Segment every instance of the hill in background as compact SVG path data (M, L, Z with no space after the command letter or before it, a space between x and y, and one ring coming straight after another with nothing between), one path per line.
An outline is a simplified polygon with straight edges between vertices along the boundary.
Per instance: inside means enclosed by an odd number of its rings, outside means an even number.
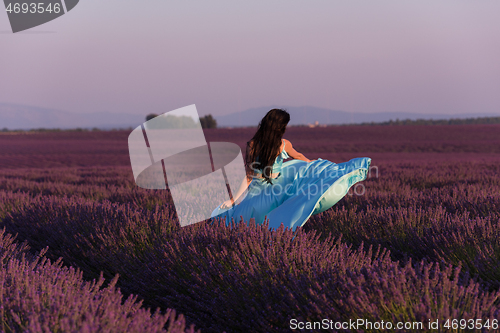
M394 112L364 113L353 113L308 106L296 107L287 107L273 105L263 107L248 109L244 111L220 116L214 115L218 127L255 127L266 113L273 108L285 108L291 115L290 125L303 125L314 124L323 125L330 124L334 125L372 123L389 123L392 119L392 124L397 124L408 120L417 121L418 119L435 120L461 119L483 117L499 117L499 114L476 113L448 115L444 114L429 114ZM77 113L38 107L14 104L0 103L0 129L17 130L44 129L72 129L76 128L89 129L95 128L106 130L117 128L134 128L143 123L148 113L146 109L144 114L128 114L105 112Z
M313 124L317 121L319 125L326 124L333 124L337 125L348 124L377 123L389 122L391 120L404 119L415 120L420 119L433 120L477 118L478 117L499 117L500 114L482 113L452 114L429 114L415 113L393 112L361 113L353 113L342 111L307 106L297 107L284 107L274 105L250 109L240 112L216 117L217 121L219 127L233 127L256 126L265 114L272 108L284 108L290 113L291 119L289 125L304 125Z
M135 127L144 122L146 115L120 114L108 112L96 112L83 114L45 108L13 104L0 103L0 129L7 128L11 130L16 129L22 129L27 130L37 128L55 129L56 128L64 129L77 128L93 128L106 129Z

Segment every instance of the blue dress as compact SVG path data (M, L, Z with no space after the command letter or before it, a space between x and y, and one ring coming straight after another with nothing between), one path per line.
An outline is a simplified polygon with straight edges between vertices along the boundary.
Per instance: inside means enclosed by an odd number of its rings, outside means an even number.
M347 194L351 186L366 179L367 173L372 159L366 157L354 158L347 162L337 164L320 158L311 162L307 162L300 160L291 160L283 163L283 160L289 157L284 148L277 157L273 165L272 173L280 173L277 177L272 180L273 185L260 178L253 178L248 187L246 195L240 203L225 209L220 208L221 204L211 213L211 220L220 219L225 219L226 225L230 225L232 218L236 223L242 219L248 223L251 218L255 219L256 224L262 224L267 216L270 228L279 228L282 223L293 230L305 224L311 215L318 214L330 208ZM364 192L364 190L356 190L356 193Z

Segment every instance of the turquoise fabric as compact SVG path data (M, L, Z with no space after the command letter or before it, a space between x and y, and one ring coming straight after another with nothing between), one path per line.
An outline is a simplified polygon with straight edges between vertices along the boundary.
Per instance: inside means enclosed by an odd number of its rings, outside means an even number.
M320 158L309 163L301 160L292 160L282 163L283 155L277 157L276 165L281 164L281 174L269 184L264 179L254 178L248 187L247 193L240 203L230 208L221 209L220 205L212 211L211 218L212 222L220 218L225 220L226 225L230 225L232 219L239 223L242 217L247 224L252 217L257 224L262 224L267 216L270 228L279 228L282 223L293 230L305 224L311 215L318 214L330 208L345 196L351 187L355 184L366 179L371 160L369 157L354 158L349 161L337 164Z
M290 157L289 156L285 150L286 142L283 140L282 140L284 145L282 150L280 154L276 157L275 161L272 167L272 171L271 174L274 173L280 173L282 168L283 160L287 159ZM262 174L262 170L257 169L257 170L254 171L258 174ZM258 161L258 156L256 160Z

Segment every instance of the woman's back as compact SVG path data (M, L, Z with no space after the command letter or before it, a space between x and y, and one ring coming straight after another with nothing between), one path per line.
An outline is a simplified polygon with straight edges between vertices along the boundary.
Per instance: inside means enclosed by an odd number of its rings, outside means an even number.
M285 150L286 144L285 140L282 139L282 143L280 148L280 152L276 157L274 162L272 166L271 178L276 178L279 174L281 171L283 160L289 158L289 156ZM258 169L254 169L255 174L258 178L262 178L262 170ZM257 162L259 158L257 156Z

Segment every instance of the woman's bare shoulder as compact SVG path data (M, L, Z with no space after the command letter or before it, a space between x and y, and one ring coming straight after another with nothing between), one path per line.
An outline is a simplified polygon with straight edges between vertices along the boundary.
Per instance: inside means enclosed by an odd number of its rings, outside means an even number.
M288 140L284 139L285 143L285 149L284 149L288 154L290 157L295 159L300 157L301 154L294 149L291 142Z

